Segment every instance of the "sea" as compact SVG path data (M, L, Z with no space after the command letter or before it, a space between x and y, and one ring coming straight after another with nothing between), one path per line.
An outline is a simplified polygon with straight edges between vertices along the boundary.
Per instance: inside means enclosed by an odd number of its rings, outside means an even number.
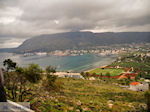
M107 65L112 63L116 58L116 56L115 55L107 56L102 56L94 54L88 54L73 56L63 56L45 55L39 55L25 56L20 54L8 53L0 53L0 67L3 67L3 61L6 59L11 59L15 62L17 62L18 66L20 66L24 67L29 65L30 64L38 64L43 68L50 65L56 67L57 71L61 71L78 72L87 71L87 70L95 68L101 66Z

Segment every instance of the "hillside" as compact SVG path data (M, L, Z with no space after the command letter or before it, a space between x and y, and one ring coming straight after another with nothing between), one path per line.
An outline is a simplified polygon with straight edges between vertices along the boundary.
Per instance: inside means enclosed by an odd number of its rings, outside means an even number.
M141 78L145 78L150 79L150 55L149 57L148 52L146 53L136 52L132 52L134 53L125 54L120 57L109 66L112 66L114 67L118 66L126 68L131 68L131 66L136 73L138 71L139 73L138 77Z
M99 80L94 80L94 81L78 79L78 80L73 79L59 78L58 77L57 82L62 82L63 86L63 89L59 92L50 92L50 96L43 91L38 92L38 96L40 96L39 98L33 97L31 101L35 103L31 103L31 104L34 110L40 112L74 112L143 112L147 111L140 105L145 105L144 92L136 92L128 90L124 88L122 88L116 85L115 84L114 80L105 80L107 81ZM112 109L109 105L113 104ZM38 91L37 87L35 89Z
M46 34L34 37L27 40L23 42L23 44L19 46L19 47L15 49L15 52L26 52L45 51L62 50L71 49L80 49L92 47L97 46L107 45L116 44L134 43L149 42L150 42L150 32L129 32L111 33L113 32L101 33L83 32L66 32L66 33L48 34Z

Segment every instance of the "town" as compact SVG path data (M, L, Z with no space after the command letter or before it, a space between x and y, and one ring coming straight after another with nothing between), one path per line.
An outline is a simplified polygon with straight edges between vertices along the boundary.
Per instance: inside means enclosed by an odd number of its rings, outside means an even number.
M57 50L49 52L36 52L28 53L28 52L23 54L23 56L27 56L40 55L38 56L43 55L48 55L63 56L74 56L88 54L96 54L98 56L104 56L117 55L122 53L135 52L147 52L146 55L149 56L150 56L150 53L148 52L150 47L150 44L148 43L144 43L138 44L132 43L134 44L123 44L119 45L119 44L107 46L100 46L94 47L87 49L80 49L68 50L70 49L66 50Z

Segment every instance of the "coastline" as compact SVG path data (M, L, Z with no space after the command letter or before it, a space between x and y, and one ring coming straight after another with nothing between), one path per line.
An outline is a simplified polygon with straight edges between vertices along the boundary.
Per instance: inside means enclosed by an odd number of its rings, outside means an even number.
M2 63L6 57L11 59L18 63L18 65L23 66L23 67L26 66L31 63L39 64L42 68L44 68L49 65L52 65L56 67L57 69L57 71L63 72L67 72L66 71L78 73L90 71L91 70L102 66L111 64L115 59L114 55L112 56L97 56L93 54L88 54L80 56L64 56L60 57L54 56L33 56L25 57L18 55L14 55L11 53L3 53L5 54L0 54L0 62L2 66Z

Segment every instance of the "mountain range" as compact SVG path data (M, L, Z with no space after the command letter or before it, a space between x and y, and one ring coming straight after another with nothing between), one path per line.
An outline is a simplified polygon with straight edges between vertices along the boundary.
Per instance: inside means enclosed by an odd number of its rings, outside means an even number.
M21 52L19 53L28 52L36 52L40 51L43 52L47 52L55 50L59 50L74 49L84 49L97 46L102 46L106 45L108 46L114 44L123 44L138 43L142 43L144 42L149 43L150 41L150 32L116 32L118 33L110 32L101 33L85 32L64 32L66 33L49 34L45 34L33 37L24 41L20 46L12 50L15 52Z

